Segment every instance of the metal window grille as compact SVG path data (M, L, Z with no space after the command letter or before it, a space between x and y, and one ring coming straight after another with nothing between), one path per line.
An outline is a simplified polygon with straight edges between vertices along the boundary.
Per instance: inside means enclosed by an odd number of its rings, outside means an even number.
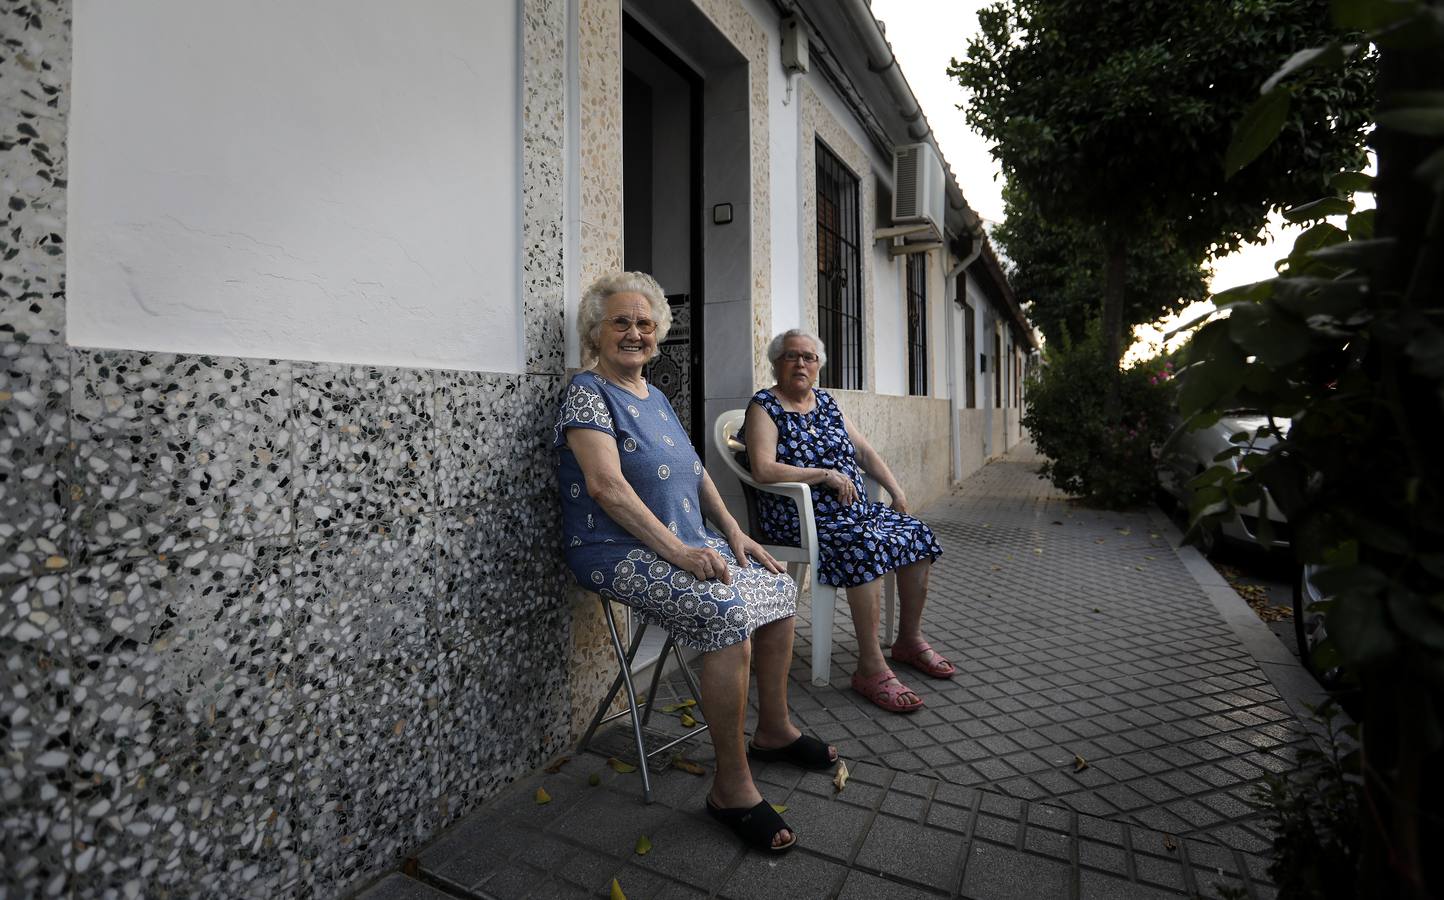
M966 377L965 381L966 403L966 408L972 409L977 407L976 383L977 379L977 364L975 324L974 309L970 306L964 305L964 326L966 351L965 360Z
M926 286L927 253L914 253L907 256L907 315L908 331L907 335L909 382L909 393L913 395L928 395L928 381Z
M863 388L862 286L859 249L859 180L819 141L816 146L818 320L820 335L827 349L827 362L820 373L820 385L831 388L858 389Z

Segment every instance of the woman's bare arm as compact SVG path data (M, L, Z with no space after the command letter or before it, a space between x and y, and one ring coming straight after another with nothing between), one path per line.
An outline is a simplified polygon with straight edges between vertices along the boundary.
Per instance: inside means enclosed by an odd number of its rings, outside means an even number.
M749 565L751 561L755 560L774 573L783 572L783 566L769 553L746 534L726 507L709 474L703 469L699 494L703 515L712 521L719 529L732 549L734 555L743 566Z
M748 406L746 414L747 453L752 475L758 481L764 483L795 482L827 488L837 492L842 503L849 504L857 498L850 478L832 469L793 466L779 461L776 456L778 436L776 425L764 409L755 403Z
M858 461L863 470L875 479L890 496L893 508L899 512L907 512L907 501L901 487L881 456L871 445L863 434L848 417L843 415L844 423L849 436L857 450Z
M567 431L567 445L575 455L584 475L588 493L612 519L667 561L703 579L718 579L730 584L730 573L721 555L706 547L696 548L685 544L664 525L641 500L622 472L615 438L603 432L586 428L572 428Z

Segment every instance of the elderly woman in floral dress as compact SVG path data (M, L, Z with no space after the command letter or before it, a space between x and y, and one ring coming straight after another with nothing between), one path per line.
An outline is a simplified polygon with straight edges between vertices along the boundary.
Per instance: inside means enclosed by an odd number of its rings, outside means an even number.
M825 770L837 760L835 749L801 732L790 719L786 692L793 642L796 588L775 559L746 535L729 514L667 398L641 375L669 329L672 314L656 280L642 273L615 272L598 278L586 291L579 306L578 326L583 355L595 363L570 381L555 429L567 561L581 585L631 607L642 619L667 629L680 644L702 652L701 702L716 751L717 772L705 804L708 812L746 843L764 851L781 852L796 844L796 835L762 797L751 776L746 757ZM749 743L744 732L750 666L756 667L759 722Z
M903 490L884 461L826 391L814 387L826 356L820 338L795 328L778 335L768 347L776 384L755 394L748 408L742 435L751 472L759 482L801 482L811 485L820 548L819 581L845 589L859 644L859 665L850 682L853 689L883 709L904 714L922 707L924 701L895 675L881 653L877 634L882 575L897 571L901 608L898 637L891 648L891 658L933 678L951 678L957 669L923 639L921 624L931 564L942 552L929 526L910 515ZM759 499L760 528L771 542L798 543L798 513L792 501L766 492ZM866 470L891 497L891 507L868 500L862 476Z

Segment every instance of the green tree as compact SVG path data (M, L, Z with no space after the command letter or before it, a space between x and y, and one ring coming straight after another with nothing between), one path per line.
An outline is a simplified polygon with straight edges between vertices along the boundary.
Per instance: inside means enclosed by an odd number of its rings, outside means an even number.
M1356 692L1360 742L1347 767L1358 774L1360 859L1355 883L1320 883L1320 896L1444 897L1444 660L1444 360L1444 3L1415 0L1334 0L1331 12L1336 28L1368 36L1354 45L1334 40L1290 57L1244 117L1228 155L1240 178L1267 156L1292 103L1316 82L1328 84L1372 46L1379 48L1379 113L1371 141L1377 156L1377 178L1347 171L1332 179L1332 190L1286 213L1291 220L1317 222L1296 241L1282 276L1217 296L1225 314L1201 327L1190 343L1180 383L1180 406L1200 426L1230 407L1245 404L1293 422L1266 453L1237 446L1238 468L1220 465L1199 476L1197 519L1255 500L1265 488L1288 517L1300 560L1320 566L1315 582L1327 598L1321 605L1327 637L1313 652L1316 669L1340 668ZM1280 866L1312 866L1320 848L1298 848L1297 835L1331 831L1310 826L1277 846ZM1349 195L1373 187L1377 210L1354 213ZM1345 214L1343 229L1319 219Z
M1092 232L1103 249L1104 281L1101 314L1106 352L1116 360L1122 355L1128 247L1162 239L1199 262L1259 239L1269 210L1315 197L1331 173L1362 167L1364 132L1372 97L1370 59L1359 58L1296 92L1280 137L1240 176L1223 181L1223 155L1234 125L1280 58L1332 37L1325 0L1003 0L979 13L980 35L969 43L966 61L953 60L949 70L972 95L966 112L969 124L991 142L1008 182L1020 188L1052 221Z
M1104 287L1104 251L1096 231L1048 218L1013 185L1004 188L1005 219L992 233L1011 263L1009 276L1013 289L1028 306L1029 318L1051 343L1082 342L1090 322L1097 320ZM1134 242L1126 248L1123 323L1125 329L1156 320L1208 297L1205 271L1198 258L1179 247L1168 234L1160 234L1156 240Z

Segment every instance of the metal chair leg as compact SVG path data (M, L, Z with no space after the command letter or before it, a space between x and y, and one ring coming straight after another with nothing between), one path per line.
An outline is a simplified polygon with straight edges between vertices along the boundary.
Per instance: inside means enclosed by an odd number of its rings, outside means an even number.
M645 630L645 625L635 633L631 644L625 655L622 670L614 680L606 696L599 705L597 712L578 745L578 751L585 751L599 725L615 717L607 715L607 711L624 682L623 672L630 672L630 665L639 649ZM602 599L604 614L615 637L616 631L611 612L606 600Z
M643 728L648 724L654 706L661 675L665 666L665 662L668 648L673 645L673 637L669 632L661 653L653 666L653 670L642 719Z
M607 600L602 598L602 602L606 608L606 617L615 652L618 657L621 671L620 675L626 690L634 734L638 751L639 769L644 789L644 802L648 804L652 803L652 792L648 767L648 757L645 747L641 721L639 717L635 691L631 677L631 655L624 652L620 637ZM634 655L646 626L644 623L639 626L632 649Z

